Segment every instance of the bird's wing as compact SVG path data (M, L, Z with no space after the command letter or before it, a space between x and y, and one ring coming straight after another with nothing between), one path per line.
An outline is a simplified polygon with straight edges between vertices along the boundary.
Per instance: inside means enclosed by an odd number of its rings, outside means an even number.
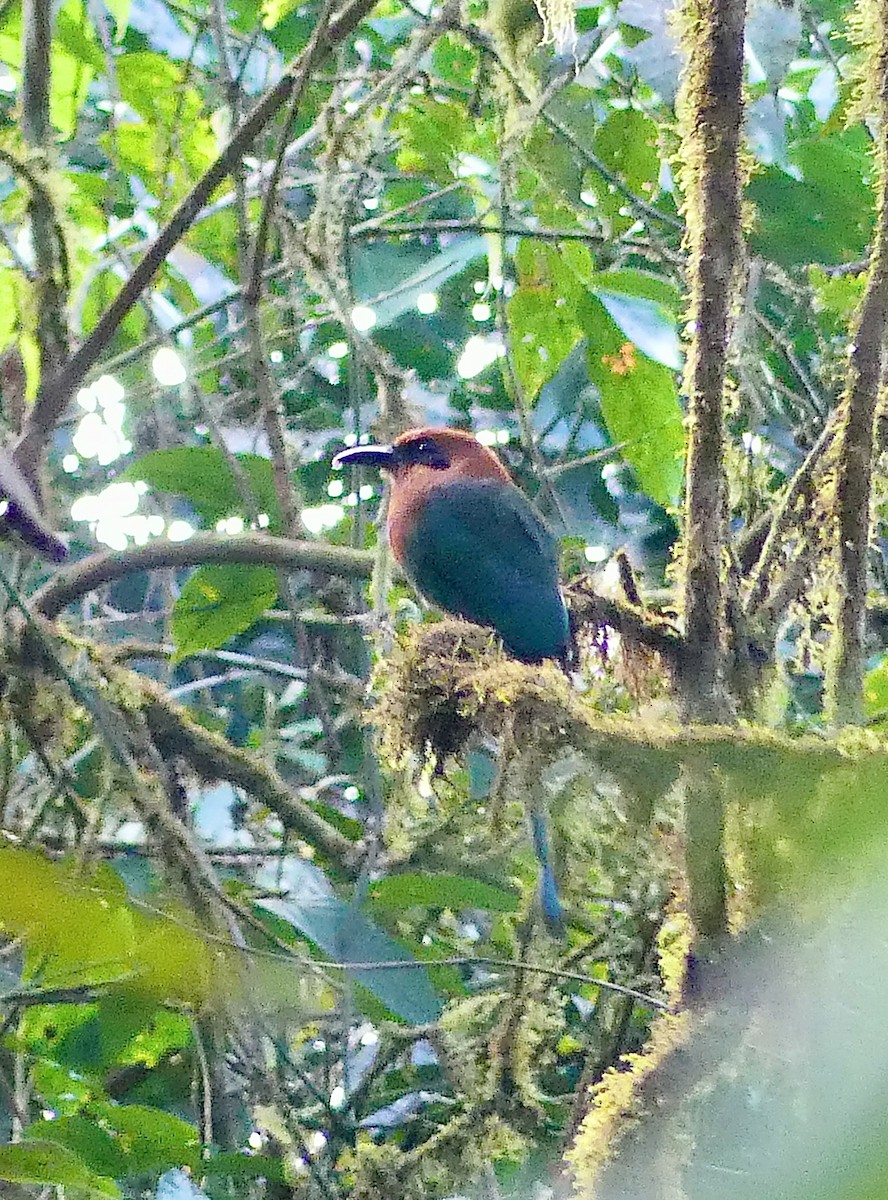
M519 657L530 659L561 656L569 639L566 613L558 585L556 540L520 490L497 481L460 478L434 489L419 509L413 528L405 541L405 564L420 590L441 608L497 630L507 647Z

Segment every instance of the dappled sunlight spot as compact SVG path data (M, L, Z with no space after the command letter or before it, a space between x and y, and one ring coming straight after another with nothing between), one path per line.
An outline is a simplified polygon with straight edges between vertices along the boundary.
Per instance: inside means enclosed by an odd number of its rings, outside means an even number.
M368 331L375 326L377 319L375 311L367 305L358 305L353 308L351 315L352 323L359 332L364 332Z
M348 353L348 343L344 341L338 341L331 344L328 348L327 353L330 358L336 360L344 358Z
M188 540L195 532L194 527L187 521L180 519L171 521L167 529L167 536L170 541L176 542Z
M245 523L243 518L239 516L231 516L233 517L223 518L217 522L215 528L217 532L230 535L237 535L243 532L245 527Z
M510 439L510 435L508 429L490 429L478 431L475 435L478 442L485 446L490 447L497 445L507 445Z
M301 513L302 521L308 531L314 535L318 535L335 527L343 519L345 512L342 504L326 504L302 509Z
M416 301L416 307L420 314L425 315L430 315L437 311L438 307L438 297L436 293L430 292L418 294Z
M95 521L132 515L137 511L141 495L147 490L144 484L128 482L112 483L100 493L81 496L71 505L71 516L74 521Z
M152 359L152 370L156 380L162 386L172 387L181 385L187 379L187 372L184 364L178 353L172 347L162 347L157 350Z
M123 434L123 425L126 414L124 401L125 391L121 384L112 376L104 374L87 387L79 390L76 397L78 405L86 411L72 437L73 446L80 458L97 460L99 465L107 466L123 455L131 453L132 445ZM80 463L74 462L73 466L66 465L64 469L69 472L76 470ZM69 464L74 456L68 455L64 461Z
M115 550L125 550L131 541L137 544L145 544L150 538L159 536L164 532L165 523L162 516L155 514L139 514L137 510L142 496L147 492L147 485L141 481L113 483L99 493L80 496L71 506L70 513L72 520L89 524L96 541Z
M78 470L80 463L79 457L75 454L68 454L63 457L62 464L62 468L64 472L70 474L75 472Z
M477 322L483 322L489 320L491 316L491 306L485 302L478 302L472 306L472 317Z
M458 178L489 177L492 173L492 168L490 163L483 159L470 153L460 152L457 156L457 174Z
M470 337L457 363L457 373L464 379L472 378L489 366L504 354L504 348L498 335L475 335Z

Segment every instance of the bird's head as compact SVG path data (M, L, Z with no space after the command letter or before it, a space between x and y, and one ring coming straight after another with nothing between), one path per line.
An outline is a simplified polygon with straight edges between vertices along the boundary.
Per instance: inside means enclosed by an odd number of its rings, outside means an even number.
M437 427L425 427L408 431L400 436L390 445L363 445L353 447L338 454L333 461L333 466L358 465L376 467L391 474L396 482L425 480L429 484L434 485L436 474L443 478L457 474L477 478L492 478L509 482L508 473L493 453L479 442L473 435L459 430Z

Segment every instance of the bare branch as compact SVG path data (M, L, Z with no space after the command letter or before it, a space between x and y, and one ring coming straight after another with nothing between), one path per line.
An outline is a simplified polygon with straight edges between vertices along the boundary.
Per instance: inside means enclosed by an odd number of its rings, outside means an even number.
M199 534L184 542L155 541L120 552L96 554L59 572L30 599L31 610L53 620L68 606L100 587L137 572L167 568L185 568L214 563L260 564L290 570L304 569L350 578L369 579L374 563L374 552L309 542L293 541L256 534L227 537L207 533Z

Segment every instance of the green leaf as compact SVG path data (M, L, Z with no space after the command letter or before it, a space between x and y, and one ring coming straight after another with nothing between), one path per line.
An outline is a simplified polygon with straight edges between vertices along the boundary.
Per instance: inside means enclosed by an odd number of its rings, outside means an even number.
M682 458L684 447L684 426L673 372L640 352L611 318L606 307L596 296L589 294L579 308L578 316L587 339L587 360L590 377L600 393L601 411L614 443L625 443L622 454L633 469L645 493L662 506L678 502L682 480Z
M19 306L18 301L18 273L9 268L3 267L0 271L0 351L5 350L13 339L15 331Z
M65 1147L80 1158L89 1169L99 1175L111 1178L121 1178L126 1174L125 1159L121 1148L115 1144L115 1139L91 1117L76 1114L56 1118L50 1121L38 1121L29 1126L26 1132L29 1140L46 1141Z
M124 1105L107 1104L96 1106L96 1113L102 1125L124 1149L127 1174L140 1174L163 1169L170 1166L189 1166L197 1168L201 1160L199 1133L194 1126L174 1115L157 1108L138 1104Z
M591 275L591 261L586 248L575 243L559 247L537 243L530 239L521 239L516 256L519 279L519 286L507 306L511 346L519 380L529 399L535 399L543 385L554 377L583 335L576 318L576 298L583 293L578 279L584 274Z
M888 712L888 658L884 658L875 667L866 672L863 683L863 689L865 712L868 717L873 717Z
M207 998L213 962L205 942L180 927L131 908L117 890L123 883L109 867L85 876L74 862L51 862L39 854L20 847L0 846L0 929L12 937L21 937L29 950L29 960L40 964L40 986L106 982L126 977L126 986L155 995L199 1004ZM110 887L110 877L116 878L117 888Z
M367 963L367 967L349 967L348 974L385 1005L390 1012L410 1023L421 1024L437 1020L443 1008L432 987L427 970L402 944L391 937L357 908L331 895L302 903L296 900L263 899L257 902L260 907L283 919L314 943L334 962ZM410 965L402 968L371 966L376 962L402 962Z
M56 19L55 40L67 51L70 56L89 68L91 73L101 73L105 68L105 59L90 25L86 24L83 19L83 5L80 0L76 0L74 4L69 3L60 11Z
M286 1180L282 1160L263 1154L247 1154L236 1152L222 1152L201 1162L201 1172L209 1176L222 1177L239 1180L265 1179L269 1181L282 1183Z
M771 259L786 267L813 262L832 264L859 258L865 253L872 227L873 195L869 178L872 168L869 152L870 144L861 129L839 135L817 136L797 144L790 152L791 162L803 175L798 179L776 167L767 167L752 177L747 187L747 195L757 205L758 217L751 241L755 252Z
M38 1185L48 1185L83 1189L91 1196L119 1197L120 1192L113 1180L94 1174L78 1156L65 1147L48 1140L33 1140L0 1147L0 1179L10 1182Z
M552 378L582 336L570 307L557 304L558 296L545 285L520 285L508 302L507 310L515 369L523 391L530 402L536 398L542 386Z
M658 151L658 132L656 124L640 110L633 108L613 109L597 131L593 144L594 151L605 163L629 188L643 199L647 199L645 193L658 180L660 169L660 157ZM618 203L622 205L627 202L621 196Z
M455 33L447 33L436 41L432 55L432 61L436 72L444 82L459 87L468 88L472 86L478 66L479 52Z
M429 94L410 98L408 103L394 119L393 126L400 139L401 145L396 158L398 169L406 173L426 173L437 182L445 185L455 178L458 154L473 131L474 123L466 120L465 107L441 96Z
M514 893L471 878L456 875L420 874L405 873L388 876L373 883L370 888L370 897L383 908L402 909L417 906L448 908L452 909L477 908L502 912L517 911L520 898Z
M104 0L104 4L115 23L115 42L121 43L126 33L131 5L131 0Z
M642 297L655 302L674 315L682 312L683 300L681 290L671 281L651 272L633 268L621 268L594 273L593 279L594 286L608 292L632 296Z
M199 568L187 580L174 607L171 620L171 632L176 649L174 662L202 650L219 648L231 637L245 631L273 604L278 594L278 584L276 572L269 567L236 565L212 565Z
M444 250L431 256L411 254L398 247L395 252L383 244L356 250L354 257L354 280L356 294L361 301L373 307L377 326L387 326L409 310L415 308L417 297L424 292L433 292L445 282L463 271L470 263L487 255L487 243L481 235L458 238ZM385 280L384 292L380 288L380 280Z
M219 520L235 515L244 516L243 503L236 481L221 450L214 447L179 447L150 452L127 468L119 478L127 480L141 480L160 491L176 494L186 499L208 527L214 527ZM279 529L280 521L272 464L268 459L254 454L237 454L236 458L241 465L251 488L257 510L268 515L272 533Z

